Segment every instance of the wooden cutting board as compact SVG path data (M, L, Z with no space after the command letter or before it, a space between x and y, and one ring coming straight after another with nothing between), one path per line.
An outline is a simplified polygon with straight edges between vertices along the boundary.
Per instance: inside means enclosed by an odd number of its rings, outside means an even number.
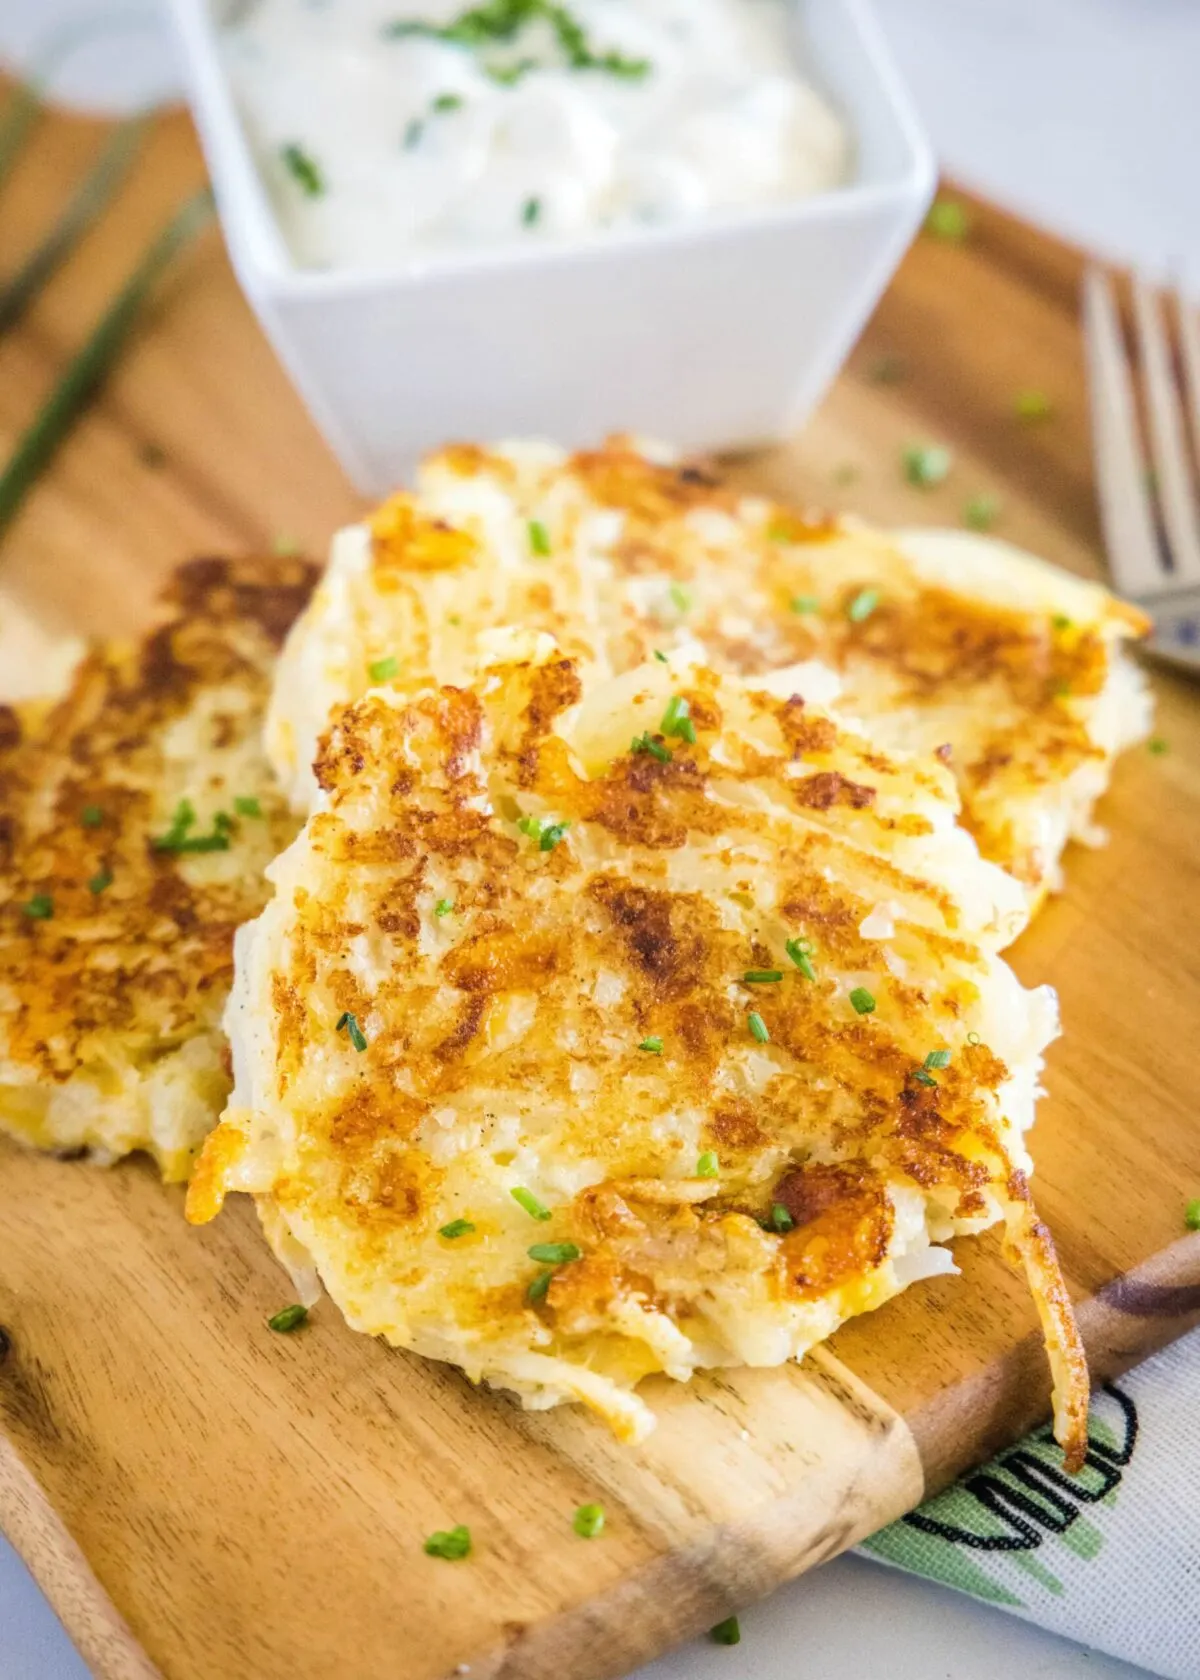
M1044 1416L1049 1386L1031 1305L992 1237L955 1245L965 1276L930 1282L841 1332L802 1367L647 1385L661 1424L644 1448L623 1449L576 1409L534 1416L444 1370L350 1334L329 1307L298 1337L271 1336L263 1321L290 1293L242 1206L197 1233L141 1162L106 1172L4 1150L0 1157L0 1518L102 1680L385 1680L592 1680L620 1674L854 1542ZM1067 1034L1053 1052L1034 1145L1040 1206L1056 1234L1097 1377L1115 1373L1200 1320L1200 1235L1184 1231L1184 1201L1200 1192L1195 1039L1200 1011L1200 715L1194 690L1158 678L1164 756L1132 752L1104 806L1112 844L1071 856L1069 884L1015 953L1022 978L1059 986ZM0 546L0 661L7 676L49 636L140 627L167 568L195 551L256 549L285 533L316 552L358 505L274 361L212 235L175 273L112 382ZM737 465L746 482L897 523L956 523L969 496L994 491L1004 500L999 532L1080 572L1096 573L1098 552L1076 317L1077 256L1033 231L980 206L969 243L918 242L845 374L800 442ZM115 209L0 352L0 445L7 448L162 213L202 176L188 122L166 120ZM98 143L97 125L54 116L2 196L5 270L47 224ZM944 487L929 494L904 485L898 455L909 440L949 442L957 461ZM477 1544L468 1563L424 1557L426 1534L465 1521ZM1055 412L1036 426L1013 417L1016 390L1045 389ZM592 1543L572 1535L573 1508L602 1501L609 1527ZM882 356L898 358L903 377L879 382Z

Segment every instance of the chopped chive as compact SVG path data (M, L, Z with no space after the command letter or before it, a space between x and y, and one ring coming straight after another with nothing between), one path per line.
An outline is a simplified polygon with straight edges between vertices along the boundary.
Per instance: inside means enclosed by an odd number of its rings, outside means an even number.
M0 474L0 531L10 523L31 487L109 371L136 320L144 300L171 261L207 223L213 214L213 196L207 187L178 209L151 243L18 442Z
M304 1325L308 1317L308 1308L300 1304L292 1304L276 1313L267 1320L268 1328L278 1333L290 1333Z
M743 982L749 984L772 983L781 981L784 976L781 970L764 970L748 970L743 973Z
M922 1067L912 1071L911 1077L919 1084L926 1087L936 1087L938 1082L932 1075Z
M529 1301L536 1302L545 1298L554 1275L553 1270L544 1270L535 1277L529 1285L526 1294Z
M438 113L448 113L461 109L464 103L463 96L452 93L441 93L432 101L432 110Z
M527 1251L528 1257L544 1265L557 1265L566 1264L581 1258L582 1251L573 1243L541 1243L532 1245Z
M699 1156L696 1166L696 1176L700 1178L715 1178L719 1176L719 1162L717 1154L711 1151L706 1151Z
M785 1205L776 1201L772 1206L768 1221L769 1228L782 1235L794 1228L795 1222Z
M1001 507L1000 499L993 494L981 493L968 500L964 505L962 515L963 524L969 529L981 532L990 530L998 517Z
M423 136L425 124L421 118L413 118L406 126L403 139L403 148L410 150L416 149L419 145Z
M261 802L256 796L235 796L233 801L235 812L239 815L251 818L258 818L262 816Z
M770 1037L766 1024L759 1012L750 1012L747 1017L747 1024L752 1037L760 1044L768 1042Z
M967 1044L973 1047L978 1046L982 1043L981 1035L977 1032L972 1031L967 1033Z
M439 919L451 914L454 908L453 901L443 898L437 901L434 908L434 913Z
M561 842L571 825L567 822L560 822L545 826L542 830L539 840L539 850L544 853L552 851Z
M576 1534L585 1539L597 1537L602 1531L605 1525L605 1512L601 1505L594 1503L580 1505L575 1511L572 1525Z
M672 696L667 705L659 731L665 736L679 738L690 744L695 744L697 738L694 724L691 720L689 702L683 696Z
M847 616L852 623L861 623L871 616L879 604L880 594L878 590L873 588L866 588L859 591L848 604Z
M339 1032L345 1029L355 1050L361 1053L366 1050L368 1042L361 1029L355 1014L351 1012L344 1012L337 1022L335 1030Z
M229 834L233 823L226 813L218 812L214 815L211 833L204 835L194 835L190 832L196 821L196 813L191 801L185 798L177 804L166 834L152 838L151 845L155 852L168 854L203 853L228 850L230 845Z
M970 220L962 205L953 200L940 198L931 206L926 219L926 229L933 236L947 243L962 244L970 232Z
M657 1036L650 1036L641 1041L637 1047L640 1051L659 1056L663 1054L664 1047L662 1038Z
M791 611L798 614L811 614L819 612L821 604L819 598L813 595L801 594L792 597L789 604Z
M1058 632L1064 632L1070 629L1072 625L1072 621L1067 615L1061 614L1055 614L1051 621L1053 629Z
M653 657L654 655L655 660L664 663L668 663L668 658L667 654L660 650L655 649Z
M691 610L694 603L694 598L690 589L680 583L671 583L669 593L672 602L680 613L686 613Z
M90 804L82 808L79 819L81 826L88 828L95 828L102 825L104 818L104 813L98 805Z
M106 866L91 878L88 883L89 891L94 895L98 895L105 891L112 883L114 878L112 871Z
M458 1561L465 1558L471 1553L471 1539L469 1529L464 1525L459 1525L448 1531L438 1531L430 1535L424 1542L423 1549L426 1555L446 1560Z
M926 1069L943 1069L950 1065L951 1059L951 1053L947 1048L928 1052L923 1064Z
M45 894L35 894L23 906L25 916L31 920L47 920L52 918L54 911L54 906L52 896Z
M766 532L768 540L781 544L793 542L795 527L793 521L789 519L776 517L768 524Z
M540 1221L549 1221L552 1216L550 1210L545 1207L531 1191L521 1185L511 1189L510 1193L512 1197L530 1217Z
M639 737L634 737L631 743L631 752L635 754L645 753L650 755L660 762L670 762L673 756L671 750L651 736L647 730Z
M394 656L387 656L368 664L368 674L372 682L381 683L396 677L399 668L398 659Z
M1185 1226L1191 1230L1200 1230L1200 1199L1192 1199L1187 1202L1185 1209Z
M1153 736L1147 742L1147 751L1156 756L1160 756L1165 754L1169 751L1168 743L1164 738L1157 736Z
M325 190L325 184L321 171L313 158L300 144L292 142L281 147L280 156L285 166L305 196L312 198L321 196Z
M550 555L552 551L550 535L547 526L539 520L531 520L528 524L528 533L530 550L535 554L544 557Z
M814 982L817 977L811 959L813 947L811 941L805 938L796 938L787 940L785 947L786 953L805 978Z
M1028 389L1016 393L1013 405L1016 416L1025 421L1034 421L1049 417L1052 412L1052 404L1049 398L1044 392L1034 389Z
M474 1223L464 1218L458 1218L439 1228L438 1234L448 1240L454 1240L462 1236L476 1232L476 1227Z
M534 226L540 219L542 211L542 201L536 196L526 200L522 208L521 217L524 226Z
M734 1646L740 1643L741 1636L740 1625L737 1616L731 1616L709 1629L709 1638L715 1643L726 1646Z
M907 368L902 359L894 355L885 355L877 358L867 370L868 377L872 383L887 385L901 383L907 376Z
M914 444L904 448L901 458L905 479L912 485L925 488L936 486L946 478L954 461L951 452L943 446Z
M869 990L863 987L856 987L849 993L849 1001L856 1012L861 1015L873 1013L876 1008L876 1000Z

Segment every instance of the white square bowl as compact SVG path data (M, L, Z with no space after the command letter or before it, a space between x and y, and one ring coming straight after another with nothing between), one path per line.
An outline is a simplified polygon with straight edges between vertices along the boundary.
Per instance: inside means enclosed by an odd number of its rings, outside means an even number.
M349 476L364 493L380 495L408 476L422 451L449 440L539 435L576 448L620 430L661 437L689 451L741 448L777 440L801 425L843 362L921 221L936 182L933 158L865 0L794 0L801 61L851 125L855 155L854 177L846 186L790 204L558 245L425 256L390 270L304 270L292 261L259 174L222 64L212 0L172 0L191 96L234 269L272 344Z

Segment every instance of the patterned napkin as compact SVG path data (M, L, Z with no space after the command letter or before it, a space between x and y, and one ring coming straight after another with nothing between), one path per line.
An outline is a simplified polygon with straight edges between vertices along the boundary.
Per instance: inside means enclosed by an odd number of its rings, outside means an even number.
M863 1544L863 1554L971 1594L1061 1634L1173 1680L1200 1680L1200 1336L1199 1329L1093 1396L1086 1467L1076 1476L1067 1475L1048 1428L1037 1432Z

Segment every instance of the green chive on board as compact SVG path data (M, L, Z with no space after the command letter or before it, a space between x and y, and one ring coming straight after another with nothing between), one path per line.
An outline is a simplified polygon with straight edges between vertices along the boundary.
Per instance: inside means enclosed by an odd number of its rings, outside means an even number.
M964 1277L933 1280L845 1330L801 1368L648 1385L661 1425L643 1448L624 1449L577 1409L532 1416L456 1376L351 1334L328 1306L290 1336L265 1328L288 1294L243 1205L196 1233L141 1162L107 1172L0 1151L0 1517L100 1679L409 1680L590 1680L619 1675L846 1547L1044 1415L1048 1381L1029 1299L991 1238L956 1245ZM1160 731L1170 751L1129 756L1103 809L1112 844L1071 856L1068 885L1015 954L1023 977L1058 985L1068 1032L1049 1060L1049 1093L1034 1138L1040 1206L1057 1239L1098 1378L1118 1371L1200 1319L1200 1235L1185 1230L1184 1205L1200 1192L1194 1082L1200 998L1200 704L1194 691L1160 677ZM190 553L262 549L283 533L316 554L357 505L261 338L212 233L172 277L111 382L31 499L0 549L0 667L41 666L48 637L139 628L166 570ZM967 242L919 241L841 380L800 443L735 465L738 478L780 494L901 523L956 523L972 498L999 496L1001 533L1080 572L1096 573L1098 552L1076 315L1077 255L989 209L976 205ZM202 179L192 131L182 115L162 124L112 211L0 351L0 440L6 451L164 213ZM99 125L52 115L3 192L6 264L34 244L96 152ZM906 484L902 451L916 441L951 446L953 470L931 490ZM460 1562L426 1556L426 1537L469 1524L474 1550ZM1052 417L1022 424L1013 397L1033 385L1052 395ZM596 1501L608 1515L602 1536L584 1541L572 1531L574 1511ZM877 378L882 357L902 365L902 380Z

